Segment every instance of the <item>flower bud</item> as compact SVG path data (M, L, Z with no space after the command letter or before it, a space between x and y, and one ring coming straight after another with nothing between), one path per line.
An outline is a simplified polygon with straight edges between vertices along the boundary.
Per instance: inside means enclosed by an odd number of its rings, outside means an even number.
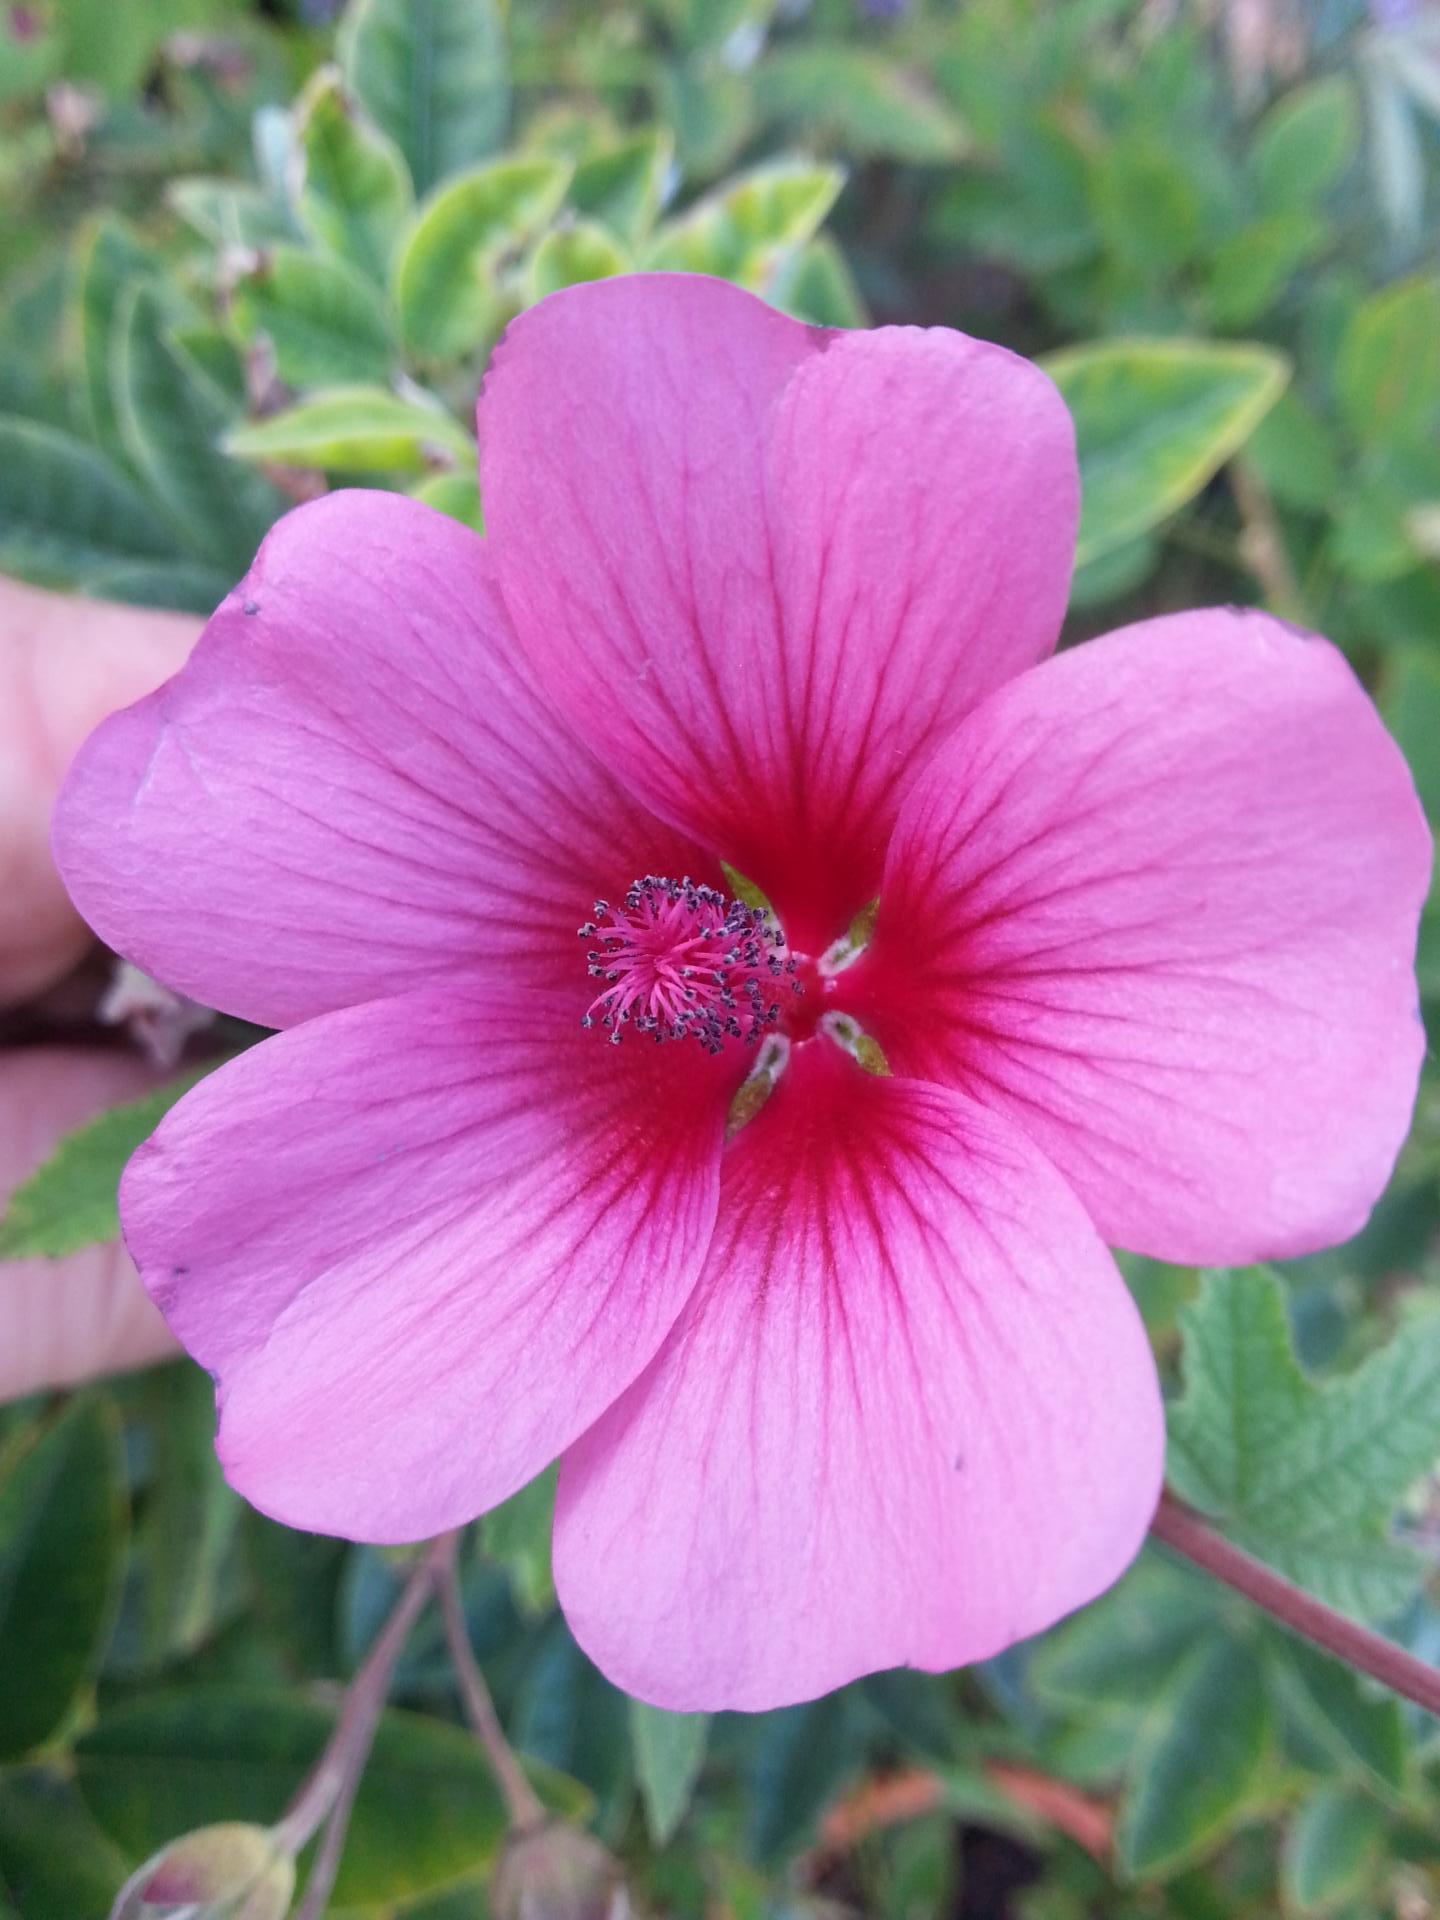
M490 1889L492 1920L626 1920L631 1910L618 1864L601 1845L584 1833L559 1821L550 1821L534 1829L513 1834L503 1848Z
M295 1879L294 1859L278 1850L272 1832L258 1826L234 1822L201 1828L168 1844L141 1866L119 1892L109 1920L283 1920L290 1908Z

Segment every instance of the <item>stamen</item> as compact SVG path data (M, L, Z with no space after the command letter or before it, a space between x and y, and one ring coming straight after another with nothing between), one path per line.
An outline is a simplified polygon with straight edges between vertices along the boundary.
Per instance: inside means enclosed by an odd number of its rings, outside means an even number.
M632 884L621 908L597 899L593 919L578 928L579 937L592 943L585 953L589 975L605 984L582 1018L582 1026L602 1026L616 1045L627 1027L660 1041L693 1037L715 1055L733 1038L750 1047L779 1020L780 1006L773 983L796 973L796 960L786 950L783 934L767 912L690 881L648 875Z

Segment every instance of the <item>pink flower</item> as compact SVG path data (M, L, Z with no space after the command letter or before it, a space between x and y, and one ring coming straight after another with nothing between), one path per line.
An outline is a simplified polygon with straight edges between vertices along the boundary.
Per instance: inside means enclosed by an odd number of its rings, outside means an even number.
M653 276L566 291L515 323L497 354L479 408L487 541L403 498L340 492L288 515L172 683L99 729L68 783L56 840L67 883L97 930L146 971L211 1006L286 1030L200 1085L133 1161L122 1196L129 1246L174 1331L219 1381L219 1449L234 1485L284 1522L388 1542L462 1523L562 1456L555 1543L560 1600L581 1643L621 1686L670 1708L771 1707L891 1664L952 1668L1039 1630L1111 1583L1139 1546L1161 1482L1163 1416L1147 1339L1103 1240L1187 1263L1298 1253L1353 1233L1382 1188L1407 1125L1422 1051L1411 962L1430 844L1406 768L1340 655L1260 614L1223 610L1152 620L1049 662L1067 597L1078 496L1070 423L1048 380L1011 354L949 332L817 333L719 282ZM820 959L878 894L874 941L849 967ZM785 935L733 905L721 858L764 890ZM841 1045L843 1015L881 1045L893 1077L867 1074ZM782 1067L767 1102L741 1084Z

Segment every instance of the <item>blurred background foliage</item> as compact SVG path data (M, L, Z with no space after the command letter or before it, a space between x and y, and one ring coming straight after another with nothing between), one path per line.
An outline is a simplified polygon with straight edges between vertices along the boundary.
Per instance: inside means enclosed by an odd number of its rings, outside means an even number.
M1367 680L1440 815L1440 13L1404 0L599 0L32 0L0 6L0 569L79 593L207 612L231 586L276 514L335 483L398 487L479 528L472 411L487 352L510 316L557 286L639 267L718 272L818 324L955 324L1045 359L1076 415L1086 494L1070 637L1179 605L1252 600L1337 640ZM861 1913L911 1920L1234 1920L1283 1914L1418 1920L1440 1913L1440 1739L1435 1728L1151 1549L1115 1593L1041 1640L958 1676L882 1675L808 1706L751 1718L662 1715L624 1700L580 1656L552 1602L548 1478L481 1523L465 1550L468 1623L510 1734L549 1796L620 1852L642 1911L733 1919ZM180 1365L0 1416L0 1917L100 1920L124 1874L173 1834L210 1820L273 1819L292 1792L401 1577L387 1554L286 1532L243 1508L217 1476L208 1380ZM1206 1275L1129 1261L1172 1399L1172 1482L1264 1558L1432 1660L1440 1655L1440 1257L1440 1088L1431 1070L1396 1182L1358 1241L1273 1275ZM359 1804L334 1909L357 1920L480 1920L502 1821L493 1786L458 1717L436 1633L423 1627L408 1654ZM159 1110L155 1100L103 1120L22 1190L0 1230L4 1255L56 1253L114 1232L114 1177ZM1440 923L1432 909L1421 950L1427 1011L1440 1013Z

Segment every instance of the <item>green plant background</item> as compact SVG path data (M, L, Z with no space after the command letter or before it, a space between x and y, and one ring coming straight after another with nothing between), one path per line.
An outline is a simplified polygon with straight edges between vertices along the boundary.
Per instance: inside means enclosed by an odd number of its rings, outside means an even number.
M960 326L1044 359L1076 414L1086 498L1068 638L1192 603L1259 602L1338 641L1369 685L1440 815L1440 30L1433 6L1174 0L615 0L355 0L346 8L236 0L39 0L0 8L0 570L79 593L208 612L278 512L335 482L401 488L478 527L472 408L488 349L510 316L558 285L642 267L723 273L793 313L837 327L894 319ZM555 1805L586 1817L623 1859L642 1910L681 1916L887 1915L900 1920L1243 1920L1281 1914L1416 1920L1440 1912L1440 1731L1151 1549L1112 1595L1038 1641L956 1676L880 1675L811 1705L755 1717L666 1716L624 1700L580 1656L552 1602L547 1477L475 1528L464 1559L468 1623L511 1736ZM100 1920L126 1871L182 1828L278 1814L324 1735L335 1681L353 1670L401 1578L387 1554L286 1532L245 1509L217 1477L208 1380L181 1365L0 1413L0 1920ZM1171 1398L1172 1484L1253 1552L1432 1661L1440 1650L1440 1080L1431 1066L1395 1182L1357 1241L1277 1273L1213 1274L1128 1262ZM480 1920L501 1819L432 1631L411 1646L360 1802L334 1908L355 1920ZM112 1114L62 1149L0 1224L0 1255L55 1253L114 1233L114 1179L159 1103ZM1440 1020L1440 914L1430 911L1420 953L1427 1014Z

